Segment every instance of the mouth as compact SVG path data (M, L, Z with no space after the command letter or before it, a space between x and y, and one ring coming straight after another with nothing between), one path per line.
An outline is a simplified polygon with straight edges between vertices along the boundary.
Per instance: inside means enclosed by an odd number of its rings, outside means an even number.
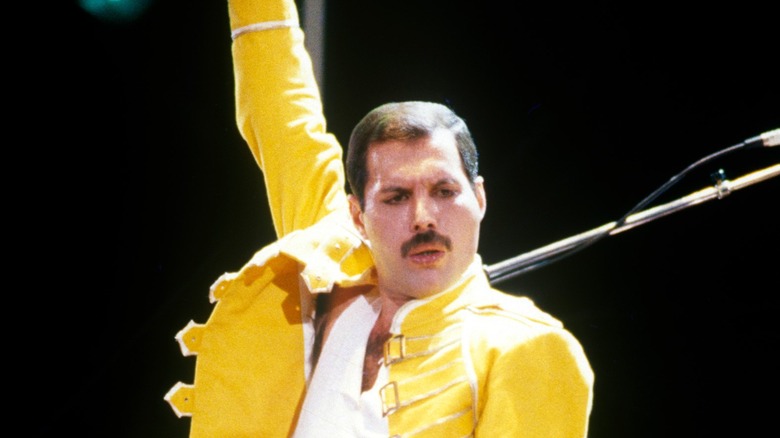
M428 248L418 248L411 251L408 255L408 257L413 263L421 265L431 265L437 262L442 259L445 255L445 251L440 249Z
M428 266L438 262L444 258L447 252L451 250L452 244L450 239L431 230L425 233L419 234L402 245L401 252L402 256L419 265Z

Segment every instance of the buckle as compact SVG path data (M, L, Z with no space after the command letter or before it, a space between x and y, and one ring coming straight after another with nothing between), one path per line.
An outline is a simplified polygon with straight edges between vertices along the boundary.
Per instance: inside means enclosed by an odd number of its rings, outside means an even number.
M392 381L379 389L380 398L382 402L382 412L383 418L399 409L399 402L398 387L396 381ZM388 387L391 387L392 391L390 394L393 398L392 403L387 403Z
M403 334L394 335L384 343L384 360L386 366L403 360L405 356L405 342Z

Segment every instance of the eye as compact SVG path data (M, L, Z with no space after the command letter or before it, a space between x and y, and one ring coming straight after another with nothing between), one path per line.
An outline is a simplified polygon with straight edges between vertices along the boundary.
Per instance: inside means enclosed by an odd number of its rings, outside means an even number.
M437 190L437 194L439 197L446 198L452 197L457 195L457 191L453 189L447 188L440 188Z
M408 199L409 195L405 193L399 193L385 199L383 202L390 205L398 204Z

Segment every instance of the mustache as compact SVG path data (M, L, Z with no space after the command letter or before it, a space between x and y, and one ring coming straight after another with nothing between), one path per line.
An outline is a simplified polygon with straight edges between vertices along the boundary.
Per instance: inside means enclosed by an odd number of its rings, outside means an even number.
M447 237L440 234L433 230L429 230L425 232L417 234L408 241L402 244L401 251L403 257L406 257L416 246L429 243L438 243L444 246L447 250L451 250L452 246L452 241Z

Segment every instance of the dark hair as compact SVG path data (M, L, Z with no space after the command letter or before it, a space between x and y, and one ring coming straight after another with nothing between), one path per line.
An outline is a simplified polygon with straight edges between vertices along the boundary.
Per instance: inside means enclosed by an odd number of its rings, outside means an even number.
M364 195L368 174L366 160L368 149L373 143L391 140L409 141L430 136L436 129L445 129L451 132L455 138L464 171L472 185L478 176L478 154L471 134L464 120L446 106L438 103L418 101L408 101L383 104L367 113L355 127L351 134L348 147L346 162L347 179L353 194L358 198L361 208L364 208Z

